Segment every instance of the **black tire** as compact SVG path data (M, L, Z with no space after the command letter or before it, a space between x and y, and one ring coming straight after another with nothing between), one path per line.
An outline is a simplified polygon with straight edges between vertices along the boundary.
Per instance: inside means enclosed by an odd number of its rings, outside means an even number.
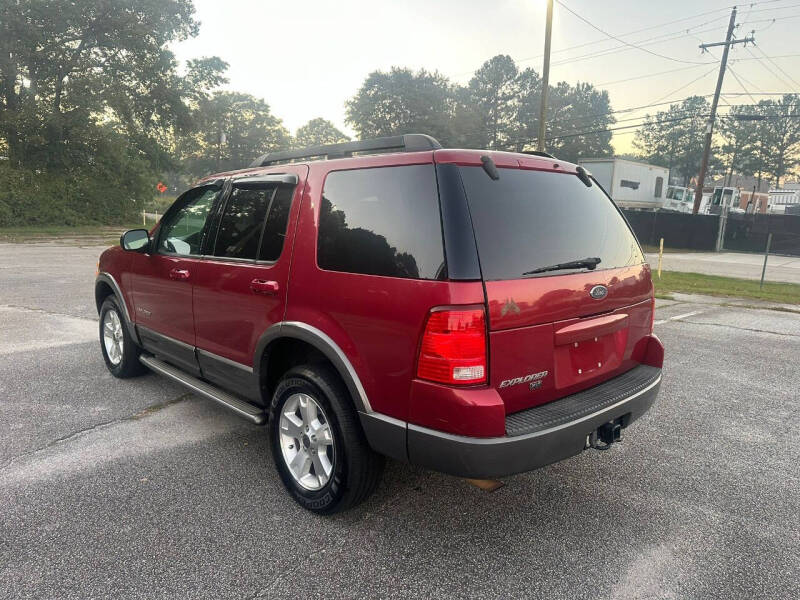
M276 468L285 486L294 499L307 510L323 515L329 515L352 508L367 499L378 485L384 466L384 457L371 449L365 437L349 394L337 373L326 365L306 365L293 368L286 373L278 384L271 403L269 427L271 448ZM288 399L298 393L309 395L322 408L333 435L334 449L333 471L327 483L318 490L309 490L300 485L290 471L282 451L279 432L281 411Z
M123 313L115 296L109 296L102 304L100 312L100 322L99 331L101 351L106 365L110 373L117 378L128 378L143 374L147 370L139 359L141 349L130 336ZM122 336L122 348L121 359L116 363L109 357L104 340L104 326L107 316L110 311L114 311L121 324Z

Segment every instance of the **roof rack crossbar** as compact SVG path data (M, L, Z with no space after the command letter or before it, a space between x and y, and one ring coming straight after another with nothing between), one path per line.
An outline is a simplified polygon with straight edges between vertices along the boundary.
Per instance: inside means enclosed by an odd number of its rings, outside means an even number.
M327 159L348 157L355 153L390 151L412 152L429 150L442 149L441 145L436 139L424 134L407 134L403 135L384 137L360 141L356 141L310 147L292 150L275 152L264 154L253 162L250 167L266 166L286 161L307 158L323 158Z

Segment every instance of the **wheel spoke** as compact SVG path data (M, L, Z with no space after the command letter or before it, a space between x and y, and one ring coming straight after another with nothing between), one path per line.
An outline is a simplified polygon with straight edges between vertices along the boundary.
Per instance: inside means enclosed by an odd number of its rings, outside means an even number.
M312 399L307 396L303 396L300 400L300 410L302 417L304 426L309 427L317 420L318 413L316 404Z
M324 486L327 482L330 476L332 470L332 466L326 454L315 453L317 454L312 455L312 459L316 475L319 481L320 486Z
M292 473L298 480L302 478L310 472L311 465L312 463L308 454L303 451L298 451L289 464Z
M302 421L292 412L290 413L284 413L280 423L281 432L295 439L299 439L303 432Z
M330 429L327 425L324 425L318 429L315 434L317 443L321 446L329 446L333 444L332 435Z

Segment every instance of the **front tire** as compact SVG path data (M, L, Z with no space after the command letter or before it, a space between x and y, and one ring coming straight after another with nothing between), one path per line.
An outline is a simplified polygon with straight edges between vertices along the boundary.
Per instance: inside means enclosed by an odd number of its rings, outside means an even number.
M284 485L296 501L306 509L319 514L328 515L345 510L363 502L376 488L383 470L384 458L369 448L348 393L336 372L324 365L294 367L285 374L277 386L270 408L270 441L274 462Z
M141 350L131 337L118 302L114 296L109 296L102 304L100 312L100 342L101 350L106 366L111 374L119 378L127 378L142 374L146 370L139 360Z

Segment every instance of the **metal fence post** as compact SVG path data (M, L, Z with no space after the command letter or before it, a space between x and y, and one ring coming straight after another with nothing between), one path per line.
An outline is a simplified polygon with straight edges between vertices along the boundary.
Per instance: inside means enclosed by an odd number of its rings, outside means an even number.
M664 237L660 238L659 252L658 267L658 278L661 279L662 265L663 252L664 244Z
M768 236L765 253L764 260L761 277L760 286L762 290L764 281L767 264L768 257L770 249L772 237L772 233L769 233Z
M727 218L727 213L724 209L720 211L718 224L718 228L716 244L715 249L716 252L722 252L724 245L724 237Z

